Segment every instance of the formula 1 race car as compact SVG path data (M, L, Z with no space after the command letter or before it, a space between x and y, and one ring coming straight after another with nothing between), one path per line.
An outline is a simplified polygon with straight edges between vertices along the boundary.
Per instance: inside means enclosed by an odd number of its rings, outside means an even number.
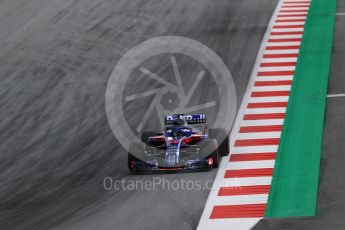
M207 120L206 115L202 114L185 115L183 114L173 114L164 118L165 126L162 132L143 132L141 138L144 145L142 149L143 154L138 157L138 154L134 155L130 148L128 155L128 167L131 172L148 172L196 170L217 168L220 162L220 156L228 155L229 151L229 136L226 129L221 128L207 129Z

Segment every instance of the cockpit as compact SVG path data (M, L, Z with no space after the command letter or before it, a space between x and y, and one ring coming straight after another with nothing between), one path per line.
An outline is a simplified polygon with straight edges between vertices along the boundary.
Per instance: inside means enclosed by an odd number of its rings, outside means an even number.
M187 127L177 127L171 126L173 127L166 127L165 130L165 137L169 139L180 139L184 137L188 137L191 136L192 132L191 128Z

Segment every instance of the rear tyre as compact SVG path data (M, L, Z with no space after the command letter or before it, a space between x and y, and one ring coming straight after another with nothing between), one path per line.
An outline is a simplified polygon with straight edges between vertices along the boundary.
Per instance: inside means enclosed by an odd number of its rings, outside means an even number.
M205 139L201 141L200 146L200 152L202 156L207 156L204 158L208 159L212 158L213 162L212 166L211 164L210 166L214 168L218 168L220 159L219 154L217 147L217 141L214 139Z
M157 132L151 131L146 131L142 133L141 138L142 142L146 143L147 145L149 142L149 137L156 136L157 136Z
M209 129L209 138L217 140L218 144L219 144L218 147L219 155L222 156L227 156L229 153L229 135L226 130L227 129L219 128Z

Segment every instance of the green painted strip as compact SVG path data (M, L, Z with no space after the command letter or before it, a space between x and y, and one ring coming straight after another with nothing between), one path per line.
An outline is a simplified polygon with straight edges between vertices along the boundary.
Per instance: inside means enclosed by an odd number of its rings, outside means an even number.
M317 196L320 161L326 97L330 64L331 60L334 24L334 18L336 7L336 0L313 0L311 6L307 20L290 96L276 162L274 172L266 213L266 218L276 218L310 216L315 216Z

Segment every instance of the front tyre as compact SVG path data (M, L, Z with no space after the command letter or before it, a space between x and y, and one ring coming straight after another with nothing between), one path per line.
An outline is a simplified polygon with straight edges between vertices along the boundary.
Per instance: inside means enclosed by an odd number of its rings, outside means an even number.
M220 159L219 154L217 147L217 141L214 139L205 139L201 141L200 148L200 152L202 156L209 156L205 158L211 163L209 166L214 168L218 168Z
M209 129L209 138L217 140L218 144L219 144L218 149L220 157L221 156L227 156L229 153L229 135L226 130L227 129L219 128Z
M135 164L137 160L137 158L135 158L129 151L128 154L128 168L130 172L134 172L136 171L135 168Z

